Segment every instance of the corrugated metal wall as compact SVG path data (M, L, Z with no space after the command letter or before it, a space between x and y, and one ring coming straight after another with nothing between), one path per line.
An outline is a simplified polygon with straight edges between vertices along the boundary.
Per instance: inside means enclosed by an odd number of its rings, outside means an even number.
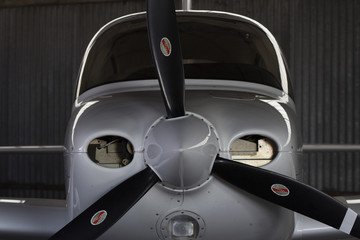
M115 18L126 14L145 10L145 1L124 0L117 2L0 8L0 145L62 145L67 121L69 117L77 72L85 49L91 38L102 25ZM293 81L298 109L305 143L360 143L360 37L360 1L351 0L193 0L193 9L207 9L233 12L248 16L262 23L271 30L279 42L288 61ZM44 155L12 155L0 154L0 196L12 196L64 198L62 156ZM333 193L360 193L360 153L315 153L305 155L305 163L307 174L305 181L318 188Z

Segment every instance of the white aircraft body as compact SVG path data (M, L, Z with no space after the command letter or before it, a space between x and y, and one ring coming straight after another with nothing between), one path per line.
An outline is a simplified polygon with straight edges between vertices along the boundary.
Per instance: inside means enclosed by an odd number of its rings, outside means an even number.
M302 144L296 119L296 111L286 65L276 40L264 26L247 17L223 12L201 11L179 11L175 13L173 2L168 0L149 0L147 13L137 13L116 19L101 28L91 41L87 49L80 69L76 94L65 142L66 201L26 199L1 201L0 206L0 239L91 239L158 240L179 239L183 240L290 239L345 239L360 236L359 205L352 204L350 209L345 199L337 200L301 183L302 169L301 164Z

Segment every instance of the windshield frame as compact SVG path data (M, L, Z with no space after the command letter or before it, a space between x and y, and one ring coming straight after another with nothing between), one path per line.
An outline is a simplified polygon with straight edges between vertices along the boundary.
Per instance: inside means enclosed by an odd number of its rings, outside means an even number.
M213 11L178 11L177 14L179 16L192 17L197 17L201 16L209 18L223 19L227 21L232 21L246 23L250 24L263 31L271 43L276 55L278 63L277 63L279 70L279 76L281 84L281 89L286 95L290 95L292 98L292 92L286 66L280 49L274 37L265 27L254 20L240 15L229 13ZM136 26L136 24L143 24L146 20L146 16L145 12L132 14L118 18L110 22L100 29L96 35L92 39L86 51L79 71L78 80L75 99L77 99L80 95L90 89L82 90L82 84L85 80L84 77L84 73L89 63L88 59L91 54L97 49L101 48L101 39L105 36L103 35L109 34L109 30L113 29L114 27L122 24L126 24ZM229 80L228 78L223 80Z

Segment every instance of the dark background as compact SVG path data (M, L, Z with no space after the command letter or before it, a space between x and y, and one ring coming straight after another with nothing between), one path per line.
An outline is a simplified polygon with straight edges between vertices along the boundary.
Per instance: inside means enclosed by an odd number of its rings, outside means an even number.
M0 146L25 145L62 145L67 122L70 114L77 72L85 50L93 35L108 21L126 14L145 10L145 0L98 1L94 0L0 0ZM193 0L191 8L234 12L253 18L267 27L275 36L281 46L290 68L302 130L304 143L360 144L360 1L356 0ZM23 197L64 198L63 162L61 154L0 154L0 197ZM307 174L305 182L331 194L360 194L360 153L346 153L306 153L304 159ZM181 2L177 0L176 5L181 9Z

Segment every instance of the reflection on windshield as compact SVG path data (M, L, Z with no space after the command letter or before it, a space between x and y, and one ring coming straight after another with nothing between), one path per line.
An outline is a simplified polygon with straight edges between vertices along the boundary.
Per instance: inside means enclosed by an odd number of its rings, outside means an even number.
M258 83L281 89L281 84L277 56L271 43L264 32L250 23L226 20L222 18L212 17L180 16L178 21L184 64L185 77L189 79L218 79L244 81ZM98 37L89 54L82 76L80 90L80 94L94 87L112 82L152 79L157 78L150 51L145 18L142 17L138 19L114 25Z

